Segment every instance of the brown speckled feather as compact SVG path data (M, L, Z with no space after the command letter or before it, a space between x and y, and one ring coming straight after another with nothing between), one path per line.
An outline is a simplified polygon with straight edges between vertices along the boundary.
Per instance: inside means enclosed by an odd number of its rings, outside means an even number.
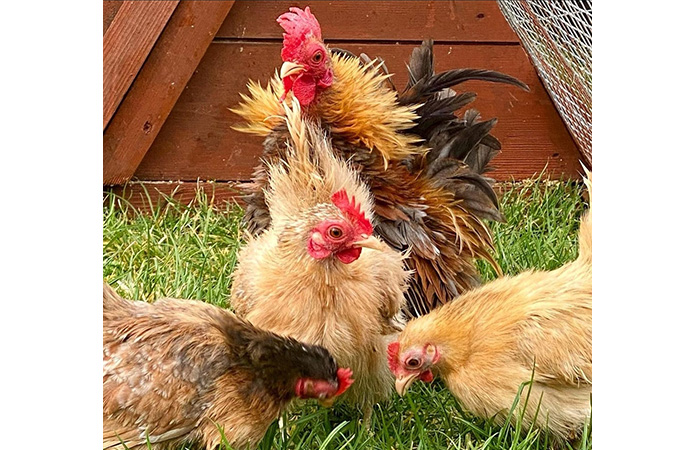
M208 449L214 448L222 440L218 425L223 429L227 440L234 446L254 444L263 437L267 428L293 396L292 387L299 367L307 367L302 358L313 358L326 364L329 372L336 370L335 362L324 348L310 346L257 329L226 310L198 301L171 299L161 299L153 304L123 300L104 282L103 329L103 448L146 448L148 440L156 450L175 447L186 441ZM287 373L287 381L277 377L276 373Z

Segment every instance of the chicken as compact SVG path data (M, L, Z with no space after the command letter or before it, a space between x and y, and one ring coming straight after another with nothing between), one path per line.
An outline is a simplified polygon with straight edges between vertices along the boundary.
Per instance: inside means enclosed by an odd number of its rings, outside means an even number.
M502 423L508 415L520 385L533 379L532 385L525 387L521 397L522 404L530 390L530 395L522 423L525 428L530 427L535 413L541 405L536 423L541 426L547 425L551 435L560 438L574 438L590 415L592 384L592 289L591 212L590 208L580 223L578 259L552 271L528 271L513 277L503 277L471 291L427 315L409 322L397 341L389 345L389 365L396 377L396 390L402 396L414 380L432 381L434 374L440 375L452 393L469 410L476 415L487 418L494 416L497 422ZM586 182L591 194L591 173ZM513 413L518 419L520 405Z
M292 398L316 398L329 403L348 388L351 382L349 369L338 368L334 359L325 348L303 343L256 328L225 310L203 302L177 299L161 299L153 304L124 300L104 282L103 303L103 448L145 449L150 442L153 448L172 448L187 440L210 450L221 442L221 428L229 443L236 446L253 445L262 438L270 424Z
M389 397L393 390L393 378L387 365L386 348L403 326L402 310L409 273L404 266L404 256L373 236L371 200L367 189L347 163L335 157L329 140L317 125L301 118L300 108L295 97L292 108L285 104L286 134L291 138L284 144L278 144L284 162L270 165L267 197L271 219L270 228L249 241L239 252L233 283L230 302L236 313L262 328L327 348L339 364L351 367L356 381L344 399L363 410L367 424L373 404Z
M374 196L374 228L377 235L397 251L412 250L406 262L415 275L407 293L407 312L412 316L420 315L479 284L475 258L484 258L500 271L493 255L493 240L483 219L504 220L489 178L484 177L489 162L501 149L500 143L489 134L497 119L480 121L478 112L470 108L459 120L454 113L475 99L475 93L468 92L456 95L450 87L468 80L481 80L506 83L527 89L526 85L512 77L490 70L458 69L434 74L432 41L427 41L413 51L409 66L410 80L405 90L400 94L393 89L382 61L374 60L366 63L342 50L330 51L322 40L320 25L308 7L304 10L294 8L277 19L285 31L282 51L283 67L265 88L254 82L249 83L249 96L243 95L241 104L233 111L246 121L232 128L265 137L263 161L256 169L244 199L246 203L245 224L255 235L270 226L270 217L264 192L268 183L268 165L280 160L287 131L282 125L283 109L278 99L297 97L307 117L318 120L331 137L336 155L350 160Z

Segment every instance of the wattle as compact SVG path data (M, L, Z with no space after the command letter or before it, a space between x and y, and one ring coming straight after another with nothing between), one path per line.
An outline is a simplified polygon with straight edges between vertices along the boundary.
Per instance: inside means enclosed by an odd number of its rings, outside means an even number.
M344 264L349 264L355 261L360 257L362 249L361 247L355 247L337 252L336 253L337 258Z
M419 379L423 381L424 382L429 383L433 381L434 377L432 371L429 369L420 374Z
M296 79L293 84L292 89L294 95L302 106L306 106L312 103L316 95L317 84L311 75L305 74Z

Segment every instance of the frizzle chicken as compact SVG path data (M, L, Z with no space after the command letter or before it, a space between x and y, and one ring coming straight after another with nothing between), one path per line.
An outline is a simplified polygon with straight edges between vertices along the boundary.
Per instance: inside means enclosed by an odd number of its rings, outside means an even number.
M259 329L236 317L229 311L198 301L171 299L160 299L153 304L124 300L104 282L103 295L103 449L145 449L150 443L154 449L175 448L185 441L212 450L221 440L220 427L231 445L240 447L258 442L285 405L293 398L314 398L329 402L348 388L351 382L349 369L339 369L334 359L324 347L306 344Z
M522 423L525 428L529 428L538 409L536 425L549 428L553 436L563 439L576 437L591 414L592 370L592 257L591 208L581 220L579 235L579 255L576 260L552 271L528 271L513 277L500 278L471 291L430 313L409 322L397 341L389 345L389 364L396 377L396 389L402 396L414 380L432 381L435 375L442 377L450 391L472 413L501 423L507 418L520 385L533 380L531 386L525 386L521 398L521 404L529 397ZM586 182L591 197L591 173ZM520 415L521 405L512 414Z
M409 271L404 268L404 256L373 236L371 200L366 187L346 162L335 157L330 141L316 124L303 119L295 97L292 108L285 104L285 132L276 136L289 136L275 143L283 161L270 164L267 198L271 220L269 228L252 238L239 253L231 293L231 305L237 313L259 327L306 342L325 346L341 365L349 366L353 370L355 383L344 397L351 403L363 409L367 423L374 403L389 397L393 389L393 377L389 371L385 353L388 344L402 328L402 310Z
M288 137L282 119L284 113L280 100L293 97L299 101L306 117L317 120L331 137L336 155L351 162L374 196L374 233L397 251L412 250L405 263L415 273L406 295L408 312L414 316L420 315L479 284L475 258L483 258L499 269L493 255L493 240L483 219L503 220L491 180L483 175L490 169L488 164L501 148L499 141L489 134L497 119L481 121L476 110L470 109L459 119L454 113L476 98L472 92L457 94L450 88L469 79L505 83L527 89L526 85L512 77L495 71L475 69L457 69L435 74L432 41L427 41L413 51L409 65L409 81L404 91L399 93L393 88L382 61L366 59L367 63L342 50L331 51L322 40L319 23L308 8L293 8L276 19L285 31L281 56L284 62L280 71L265 88L254 82L249 83L249 94L234 111L247 122L233 126L237 130L267 137L264 146L263 161L257 168L244 199L247 204L245 224L255 235L270 226L270 217L264 192L268 184L268 166L282 159L282 144Z

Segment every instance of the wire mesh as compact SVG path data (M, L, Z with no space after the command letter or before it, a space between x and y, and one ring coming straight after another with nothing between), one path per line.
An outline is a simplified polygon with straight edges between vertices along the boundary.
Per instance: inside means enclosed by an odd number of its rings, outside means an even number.
M501 11L512 28L518 36L545 86L586 161L591 168L592 142L592 0L498 0Z

